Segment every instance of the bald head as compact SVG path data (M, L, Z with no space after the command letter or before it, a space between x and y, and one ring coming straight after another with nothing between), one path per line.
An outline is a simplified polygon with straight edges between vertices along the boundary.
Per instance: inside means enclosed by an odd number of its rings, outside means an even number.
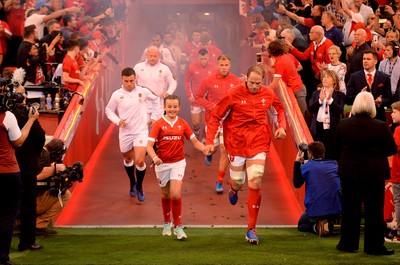
M363 44L364 42L365 44L366 35L367 35L365 30L363 29L357 29L354 35L354 41L358 46Z
M324 30L322 26L316 25L318 26L313 26L310 30L309 37L310 35L310 40L313 41L319 42L323 39L324 35Z
M149 46L146 51L146 58L148 63L152 66L153 66L159 62L160 58L160 52L158 47L154 46Z

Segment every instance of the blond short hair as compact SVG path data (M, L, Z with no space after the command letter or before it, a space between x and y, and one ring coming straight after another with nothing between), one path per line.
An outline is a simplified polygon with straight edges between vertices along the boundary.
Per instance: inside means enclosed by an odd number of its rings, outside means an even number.
M330 46L328 49L328 53L330 49L331 51L331 49L336 51L338 53L339 57L341 56L342 52L340 49L341 48L335 45Z

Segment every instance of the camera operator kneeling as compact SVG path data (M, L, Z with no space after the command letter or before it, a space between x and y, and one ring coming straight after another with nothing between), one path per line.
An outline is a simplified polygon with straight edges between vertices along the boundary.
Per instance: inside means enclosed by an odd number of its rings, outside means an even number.
M304 232L313 232L322 237L328 236L333 233L334 223L341 213L341 205L339 197L340 183L340 179L338 175L338 166L336 160L324 160L325 148L322 142L316 141L311 143L307 146L306 144L301 144L294 165L294 171L293 182L295 187L300 188L306 183L304 204L306 209L298 221L298 230ZM310 159L304 164L305 151Z
M53 179L59 172L65 171L67 167L63 163L58 163L66 150L63 143L60 139L52 139L49 143L45 145L41 153L41 155L38 161L38 166L41 171L37 176L37 184L38 192L37 201L36 234L39 235L55 235L57 232L49 227L52 221L52 218L57 215L70 199L71 195L70 191L66 188L62 193L58 191L54 192Z

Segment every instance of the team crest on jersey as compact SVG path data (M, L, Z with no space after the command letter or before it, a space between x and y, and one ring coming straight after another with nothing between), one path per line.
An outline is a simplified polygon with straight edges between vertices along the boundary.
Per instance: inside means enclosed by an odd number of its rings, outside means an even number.
M241 104L246 104L248 102L245 100L241 100Z
M168 127L167 126L163 126L160 128L164 131L168 129Z
M210 71L208 71L208 75L209 75L213 72Z
M200 74L199 71L195 71L195 73L196 75Z
M140 93L138 94L139 98L139 102L142 102L142 93Z
M124 96L120 96L120 100L124 99Z
M179 131L180 130L182 129L182 126L180 125L177 126Z
M265 101L264 97L261 101L263 106L265 106L266 99Z
M214 88L218 88L219 86L216 84L215 83Z
M234 162L235 158L235 156L231 155L229 155L229 160L231 163Z
M230 84L231 89L233 86L234 88L234 84Z

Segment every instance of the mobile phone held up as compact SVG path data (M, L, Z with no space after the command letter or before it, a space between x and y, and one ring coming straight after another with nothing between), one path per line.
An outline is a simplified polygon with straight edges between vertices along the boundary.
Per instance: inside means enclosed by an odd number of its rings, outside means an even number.
M261 53L256 53L256 60L257 64L261 64L262 60L262 56Z

